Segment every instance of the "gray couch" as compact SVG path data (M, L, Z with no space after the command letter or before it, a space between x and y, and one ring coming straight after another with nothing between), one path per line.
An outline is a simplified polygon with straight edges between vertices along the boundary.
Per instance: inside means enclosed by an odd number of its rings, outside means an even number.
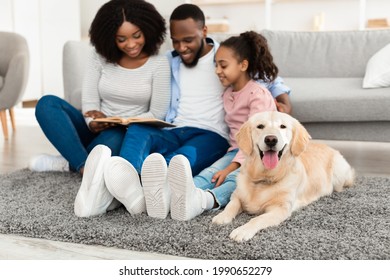
M293 107L293 115L304 124L314 139L367 141L390 142L390 88L363 89L362 85L367 63L371 56L390 42L390 30L350 31L322 32L305 32L273 31L265 30L261 32L267 39L276 63L285 82L292 89L291 100ZM84 42L68 42L64 48L64 81L65 99L80 109L80 99L82 75L86 54L90 47ZM210 36L220 41L231 35L211 34ZM171 44L168 43L161 48L163 53Z

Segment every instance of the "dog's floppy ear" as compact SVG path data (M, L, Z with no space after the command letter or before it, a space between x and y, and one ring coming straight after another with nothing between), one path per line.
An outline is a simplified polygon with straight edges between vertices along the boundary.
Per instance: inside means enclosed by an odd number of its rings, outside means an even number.
M236 135L236 139L239 147L243 152L245 154L249 156L252 152L253 148L252 138L251 131L251 126L249 122L247 121L242 125L240 129Z
M293 126L293 134L291 144L291 153L295 156L299 156L305 149L311 138L311 137L307 131L302 124L298 121L294 119Z

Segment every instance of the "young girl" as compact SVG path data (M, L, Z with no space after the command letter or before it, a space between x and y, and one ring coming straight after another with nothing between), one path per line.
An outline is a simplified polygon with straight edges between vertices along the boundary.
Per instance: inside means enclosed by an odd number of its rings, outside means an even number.
M269 91L253 80L260 79L270 83L277 77L278 71L264 37L256 32L250 31L228 39L221 44L216 54L216 72L222 84L227 88L223 95L224 107L226 113L225 120L230 129L230 147L226 155L192 179L191 169L187 159L181 155L176 156L170 161L168 172L168 180L171 190L171 203L170 207L172 219L184 221L189 220L201 214L204 210L217 209L225 206L229 201L230 197L236 186L236 176L244 159L243 153L239 151L235 136L241 126L249 117L258 112L276 110L275 102Z

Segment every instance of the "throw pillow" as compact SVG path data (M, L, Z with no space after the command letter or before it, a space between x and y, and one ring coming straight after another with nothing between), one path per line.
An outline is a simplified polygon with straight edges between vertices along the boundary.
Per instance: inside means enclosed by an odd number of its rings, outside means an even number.
M363 82L363 88L367 88L390 87L390 44L388 44L372 56L367 63L365 76Z

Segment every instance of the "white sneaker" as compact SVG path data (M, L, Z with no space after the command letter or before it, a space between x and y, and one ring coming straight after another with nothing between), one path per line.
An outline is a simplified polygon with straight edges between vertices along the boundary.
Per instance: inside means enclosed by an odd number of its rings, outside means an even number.
M145 197L147 214L151 217L163 219L167 217L170 207L170 190L167 181L167 166L166 161L162 155L158 153L153 153L146 158L143 164L141 174L141 178Z
M79 217L89 217L105 213L113 201L113 197L105 186L104 177L104 167L106 163L111 156L111 151L107 146L101 145L97 145L90 153L86 161L81 185L75 199L74 208L75 215Z
M104 177L106 185L110 193L119 201L125 206L128 212L132 215L138 214L146 211L145 199L139 176L137 172L133 166L126 160L120 157L114 156L109 159L106 165L104 172Z
M182 155L176 155L170 160L168 171L168 183L171 189L171 197L170 210L172 219L182 221L190 220L204 212L206 208L206 200L207 202L206 194L203 190L196 188L194 184L190 164L187 158Z
M32 171L40 172L51 171L69 171L69 164L67 160L63 157L60 155L54 156L56 155L42 154L40 155L35 156L30 160L29 165L29 169Z

